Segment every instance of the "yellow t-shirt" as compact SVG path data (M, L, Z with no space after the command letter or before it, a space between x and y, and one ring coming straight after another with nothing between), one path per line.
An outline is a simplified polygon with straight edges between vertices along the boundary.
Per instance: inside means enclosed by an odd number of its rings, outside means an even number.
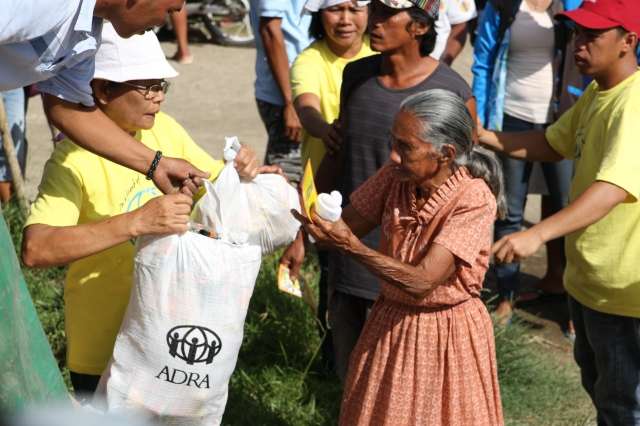
M161 193L145 176L96 155L76 145L69 140L64 140L57 145L51 157L46 164L38 196L33 204L25 226L33 224L44 224L52 226L70 226L95 222L137 209ZM128 301L132 281L134 246L132 242L125 242L102 252L71 263L66 277L64 294L68 368L74 372L97 375L101 374L110 359L115 341ZM194 143L185 130L168 115L159 112L152 129L139 131L135 137L151 149L162 151L165 156L184 158L200 169L211 172L214 178L223 167L223 162L215 160Z
M324 40L316 41L303 51L296 59L291 70L291 80L293 99L305 93L314 94L320 98L321 115L329 124L339 117L340 105L340 93L343 70L348 63L377 53L371 50L368 37L365 37L361 50L356 56L347 59L336 56L330 49ZM313 171L316 171L326 152L322 141L305 133L302 146L302 165L306 164L307 159L311 159Z
M566 290L581 303L595 310L611 314L634 317L640 317L640 208L640 83L640 70L610 90L601 90L595 81L591 83L577 103L554 124L547 129L546 137L552 147L562 156L575 159L575 174L571 185L570 200L574 200L596 181L608 182L624 189L628 194L627 200L614 208L611 212L599 221L583 230L572 233L566 237L567 265L564 278Z

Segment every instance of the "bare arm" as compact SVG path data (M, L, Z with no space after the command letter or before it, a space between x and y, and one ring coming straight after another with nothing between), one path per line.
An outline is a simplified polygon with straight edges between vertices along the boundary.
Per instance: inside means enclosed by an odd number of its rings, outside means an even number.
M259 30L266 54L271 70L285 103L283 115L285 130L289 139L295 141L299 141L301 136L301 125L293 104L292 93L290 82L289 64L285 44L284 35L281 28L282 18L272 18L260 17Z
M468 31L467 22L456 24L451 26L451 31L447 40L446 46L444 51L440 58L440 60L450 66L463 49L466 42Z
M165 234L186 232L192 199L184 194L172 194L153 199L137 210L116 216L97 222L71 226L59 227L40 224L33 224L25 228L22 249L22 259L26 266L33 267L47 267L67 264L77 260L100 252L141 235L154 234Z
M305 129L311 136L322 139L326 134L329 131L330 125L324 118L321 113L320 99L317 95L310 93L304 93L296 98L294 104L299 117L302 124Z
M297 113L304 128L311 136L321 139L329 153L332 154L338 151L342 141L340 131L340 125L337 119L333 123L329 123L325 120L320 111L320 100L317 95L310 93L305 93L300 95L295 99L294 103Z
M353 256L377 276L395 285L416 296L423 297L451 276L455 269L455 259L452 253L443 247L436 244L432 245L423 261L417 266L406 264L369 248L361 242L357 235L352 232L344 219L333 223L322 220L315 213L312 222L302 216L297 215L307 232L313 236L316 240L344 252L345 254ZM347 221L351 214L347 213Z
M52 123L77 144L100 156L144 174L149 168L155 155L153 151L137 141L121 129L98 108L86 108L63 100L51 95L45 94L43 99L46 112ZM201 171L184 160L167 157L163 157L160 161L153 177L154 182L159 189L166 193L172 192L181 186L184 180L195 178L206 178L210 175Z
M509 263L531 255L536 252L541 245L549 241L585 228L595 223L604 217L615 207L627 198L628 194L625 190L613 184L607 182L597 181L591 185L575 200L566 207L528 230L515 233L503 238L495 244L492 250L498 260L502 262Z
M494 132L483 128L479 126L478 131L479 142L491 150L504 153L513 158L524 159L531 161L541 161L550 162L559 161L564 158L552 148L546 139L544 131L537 130L522 132Z

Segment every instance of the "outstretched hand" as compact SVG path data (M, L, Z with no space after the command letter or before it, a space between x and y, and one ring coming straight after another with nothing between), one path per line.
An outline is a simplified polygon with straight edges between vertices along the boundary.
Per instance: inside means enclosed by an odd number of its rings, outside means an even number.
M524 258L528 257L535 253L544 243L543 239L534 228L511 234L504 237L494 244L492 248L492 253L498 263L508 263L517 262Z
M333 155L337 153L340 149L342 144L342 133L340 120L336 119L333 123L330 124L327 131L325 135L323 135L322 140L329 155Z
M355 236L345 222L341 219L335 222L327 221L321 218L314 212L312 212L312 220L294 210L292 210L292 214L302 225L307 233L313 237L317 244L328 246L342 250L348 250L352 243Z

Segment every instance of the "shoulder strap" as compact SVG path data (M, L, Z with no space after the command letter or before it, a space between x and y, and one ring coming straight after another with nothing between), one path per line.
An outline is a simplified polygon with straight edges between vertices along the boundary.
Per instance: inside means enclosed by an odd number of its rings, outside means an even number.
M501 44L507 29L511 26L520 7L522 0L490 0L492 4L498 13L500 19L497 37L497 44Z

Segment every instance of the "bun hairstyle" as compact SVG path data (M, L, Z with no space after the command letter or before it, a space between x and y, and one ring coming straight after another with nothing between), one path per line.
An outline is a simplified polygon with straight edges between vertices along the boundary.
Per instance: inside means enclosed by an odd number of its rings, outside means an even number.
M410 113L422 123L422 133L419 135L421 139L429 141L439 150L443 145L450 144L456 148L456 157L453 163L460 167L464 166L473 177L483 179L491 190L496 199L498 218L504 218L507 210L502 170L501 164L493 152L473 143L473 131L475 124L463 100L453 92L441 89L433 89L415 94L405 99L401 105L401 109Z

